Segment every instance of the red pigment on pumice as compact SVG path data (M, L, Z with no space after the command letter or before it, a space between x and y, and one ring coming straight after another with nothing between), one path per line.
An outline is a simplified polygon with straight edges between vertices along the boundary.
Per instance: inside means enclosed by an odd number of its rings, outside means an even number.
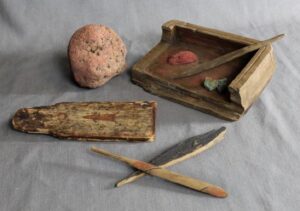
M189 64L191 63L198 62L198 56L194 53L190 51L180 51L168 57L167 60L168 64L173 65Z

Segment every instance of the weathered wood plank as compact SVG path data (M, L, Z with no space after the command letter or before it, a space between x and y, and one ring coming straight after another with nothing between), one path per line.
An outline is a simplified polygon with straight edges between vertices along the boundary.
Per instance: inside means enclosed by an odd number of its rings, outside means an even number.
M129 165L150 175L155 176L173 183L187 187L197 191L205 193L210 195L213 196L221 198L227 197L228 194L222 188L208 183L200 180L176 173L172 171L156 166L152 164L137 160L131 159L127 157L112 153L108 151L104 150L100 148L92 147L91 150L95 152L103 155L123 162Z
M22 108L16 112L12 120L12 124L15 129L25 132L32 133L48 134L60 138L69 139L99 141L100 140L116 140L139 141L152 141L155 137L155 122L156 102L139 101L134 102L79 102L81 103L69 102L60 103L50 106L28 108Z
M226 130L225 126L221 128L207 132L207 133L192 137L169 148L159 155L151 160L149 163L156 165L160 167L167 167L173 165L190 158L208 149L221 141L224 137ZM141 171L135 171L125 178L121 180L116 183L116 187L119 187L137 180L145 175L145 173Z

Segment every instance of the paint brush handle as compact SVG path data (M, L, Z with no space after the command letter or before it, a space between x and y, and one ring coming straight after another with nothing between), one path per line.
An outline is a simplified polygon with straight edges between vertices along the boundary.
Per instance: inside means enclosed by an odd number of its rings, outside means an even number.
M246 54L254 51L269 44L278 40L284 37L285 36L283 33L272 38L252 44L236 50L216 58L209 61L198 64L197 66L174 74L173 78L175 79L188 77L199 73L216 67L233 60L242 56Z
M198 191L209 194L216 197L220 197L222 198L227 196L227 193L221 188L217 186L204 182L200 180L185 176L151 164L144 162L132 159L119 155L109 152L100 148L92 147L91 150L95 152L115 159L124 162L129 165L146 173L151 175L156 176L165 180L181 185Z
M96 152L96 153L104 155L104 156L112 158L116 160L121 161L129 165L133 162L133 159L130 159L126 157L110 152L101 148L96 147L92 146L94 147L91 147L91 151Z

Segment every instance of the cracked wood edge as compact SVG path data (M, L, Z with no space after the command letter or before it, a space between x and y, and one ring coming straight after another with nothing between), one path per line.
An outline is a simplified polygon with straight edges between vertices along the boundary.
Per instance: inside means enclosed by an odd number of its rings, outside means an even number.
M23 108L18 110L12 119L12 125L14 129L28 133L32 133L47 134L58 138L94 141L99 141L112 140L116 141L120 140L135 141L152 141L155 137L155 124L156 102L150 101L135 101L133 102L64 102L49 106L44 106L29 108Z

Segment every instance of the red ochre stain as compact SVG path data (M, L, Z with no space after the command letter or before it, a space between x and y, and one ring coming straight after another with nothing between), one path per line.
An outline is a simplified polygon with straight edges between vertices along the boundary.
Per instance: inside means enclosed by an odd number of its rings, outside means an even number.
M223 189L215 186L207 186L209 187L205 187L205 188L201 190L206 193L207 193L216 197L223 198L227 197L228 195Z
M177 65L188 64L196 62L198 62L198 56L194 53L191 51L180 51L176 53L169 56L167 59L168 64L173 65Z
M134 163L134 167L138 168L137 169L145 171L155 168L156 166L150 164L140 161L135 161Z
M90 119L96 121L115 121L115 114L91 114L93 115L89 115L83 116L83 118L88 119Z

